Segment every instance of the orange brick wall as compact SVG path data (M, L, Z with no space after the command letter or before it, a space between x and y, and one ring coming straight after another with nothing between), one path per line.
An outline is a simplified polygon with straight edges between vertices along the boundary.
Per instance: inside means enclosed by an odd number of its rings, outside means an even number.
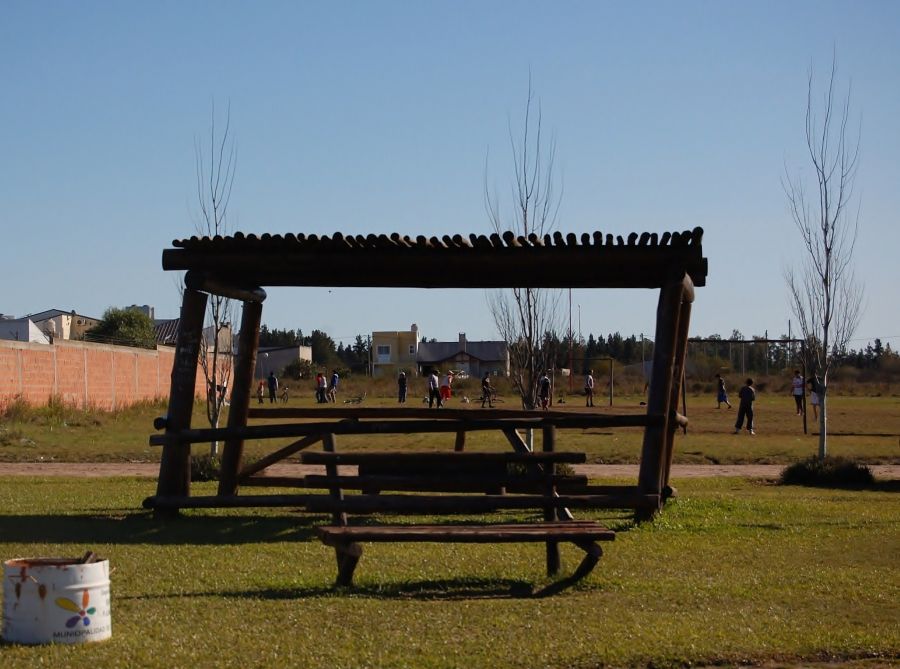
M0 340L0 405L18 396L23 397L31 405L45 405L51 396L58 396L65 402L79 406L106 409L122 408L142 400L168 398L174 355L174 348L158 347L156 351L76 341L58 340L52 345ZM197 386L198 397L203 391L205 381L198 366Z

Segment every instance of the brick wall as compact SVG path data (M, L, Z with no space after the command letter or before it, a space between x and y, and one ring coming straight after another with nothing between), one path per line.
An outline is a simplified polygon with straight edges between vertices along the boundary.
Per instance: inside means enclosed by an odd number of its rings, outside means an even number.
M94 407L104 409L122 408L143 400L168 397L172 367L174 362L174 348L165 347L149 350L77 341L58 340L52 345L0 340L0 405L19 395L32 405L45 405L51 396L58 396L64 401L80 407ZM198 395L204 391L203 371L198 368L197 387Z

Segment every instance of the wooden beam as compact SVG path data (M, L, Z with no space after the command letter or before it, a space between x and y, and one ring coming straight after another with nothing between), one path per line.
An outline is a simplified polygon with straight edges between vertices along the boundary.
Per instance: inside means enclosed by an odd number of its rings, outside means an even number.
M333 486L330 490L330 498L335 504L332 516L332 520L335 525L347 526L347 513L337 507L344 501L343 490L338 486ZM323 446L325 453L332 455L337 455L335 452L335 439L334 434L328 433L323 436ZM338 476L337 460L333 458L330 462L326 462L326 475L333 478ZM337 557L340 566L341 557L339 554Z
M245 495L222 497L217 495L205 496L156 496L145 498L143 508L154 509L207 508L303 508L308 511L321 513L338 511L360 513L388 512L402 514L462 514L483 513L504 509L542 509L549 504L560 507L627 509L655 509L659 507L659 496L632 493L603 495L564 495L557 498L548 498L542 495L470 495L466 496L446 495L429 496L411 495L397 495L349 496L339 502L328 495L314 494Z
M584 452L499 452L405 451L377 451L333 452L327 451L307 451L301 454L301 461L305 464L324 464L353 465L382 464L402 466L419 465L442 465L453 466L462 464L475 465L485 465L499 463L552 463L556 462L574 464L584 463L586 459Z
M509 493L536 494L542 492L546 483L546 475L498 476L449 476L375 475L339 475L335 477L317 474L309 474L304 476L292 477L271 476L251 477L241 484L249 486L327 489L336 486L346 489L361 490L369 494L373 491L395 490L422 492L489 492L505 487ZM587 477L583 475L553 475L552 480L553 485L565 492L576 494L608 494L609 490L597 490L595 486L589 486ZM632 486L630 492L636 492L636 487Z
M672 387L672 378L677 347L678 325L686 277L682 277L661 289L658 303L652 367L647 410L648 414L668 416L669 412ZM638 483L642 493L660 496L662 487L662 473L666 434L666 425L655 425L646 427L644 435Z
M474 407L470 408L453 408L443 407L440 411L429 409L424 405L417 407L386 407L342 406L330 404L326 406L296 407L251 408L248 414L249 418L269 420L350 419L355 420L376 419L380 420L391 419L463 420L526 419L563 420L575 418L609 419L616 423L633 419L637 422L646 419L643 413L627 414L599 414L587 411L552 411L487 408Z
M239 300L245 303L262 303L266 298L266 291L257 286L247 287L227 284L210 277L205 274L189 270L185 276L185 285L191 289L225 297L231 299Z
M520 246L514 238L515 245L485 248L448 247L434 237L430 246L412 248L397 246L373 249L365 248L335 247L326 252L322 249L289 250L283 247L276 252L266 249L167 249L163 251L163 269L176 271L193 270L219 285L379 287L458 288L507 288L513 275L518 287L530 288L657 288L666 285L673 272L685 271L696 277L700 286L706 275L706 262L700 246L679 247L623 246ZM522 266L554 266L554 272L521 272ZM454 272L433 272L436 263L454 267ZM343 267L340 273L328 271L333 266Z
M410 421L354 421L241 426L221 428L188 429L175 432L170 430L164 435L152 435L149 440L150 445L164 445L172 441L183 443L203 443L216 439L240 438L245 439L287 438L330 432L334 434L385 434L454 433L460 430L475 431L512 430L506 437L512 441L515 428L520 427L538 429L547 424L552 424L561 429L585 429L597 427L663 425L665 421L663 415L591 416L576 415L568 418L544 418L456 421L430 419Z
M548 540L546 544L546 564L548 576L554 576L559 572L561 565L559 546L558 541ZM553 453L555 449L555 427L547 424L542 431L542 450L546 453ZM553 496L557 494L554 479L554 463L548 463L545 467L545 484L544 495ZM549 506L544 508L544 520L550 522L558 521L558 515L556 507Z
M590 508L657 509L660 503L658 495L561 495L557 497L538 495L383 495L357 495L345 496L343 500L337 501L327 496L306 496L306 510L313 512L334 512L339 511L357 514L386 513L419 515L424 514L438 514L445 515L486 513L503 509L543 509L547 507Z
M674 447L675 433L678 426L687 427L687 417L677 413L679 399L682 395L684 379L684 370L692 304L689 300L684 300L680 306L671 392L669 404L672 417L666 430L661 479L661 493L669 484L670 473L674 454ZM685 277L685 285L691 288L689 292L693 297L693 288L689 277Z
M505 428L502 432L517 453L529 453L531 452L524 440L515 428Z
M186 288L183 294L179 328L176 344L174 365L172 371L168 411L166 419L166 435L172 436L190 428L196 388L196 381L207 295ZM167 442L163 449L157 488L157 496L188 496L190 492L190 445L173 439Z
M241 326L238 343L238 356L235 364L231 398L227 423L227 427L232 428L246 427L253 388L254 373L259 342L259 334L262 310L262 301L248 302L243 303ZM235 437L225 441L218 488L218 495L233 495L237 493L239 478L238 474L243 460L244 439Z
M238 478L240 483L245 483L248 479L276 463L281 461L297 452L315 444L322 440L322 434L314 434L302 438L248 465L241 470Z

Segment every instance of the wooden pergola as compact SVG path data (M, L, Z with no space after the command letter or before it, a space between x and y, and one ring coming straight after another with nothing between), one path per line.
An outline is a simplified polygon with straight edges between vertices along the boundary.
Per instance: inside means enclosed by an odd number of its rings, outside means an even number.
M677 412L695 286L705 286L707 262L702 253L702 228L693 231L631 234L625 237L599 233L516 236L511 231L503 234L435 237L390 235L243 235L179 240L162 252L163 269L186 272L167 418L158 425L166 434L151 437L151 443L163 446L157 493L144 504L162 510L191 506L288 505L286 496L240 496L237 489L265 467L321 440L332 451L334 433L455 432L477 429L501 429L518 451L525 447L514 431L518 428L586 427L636 425L645 427L637 486L613 486L597 505L616 508L635 508L643 517L656 511L667 497L675 431L687 420ZM267 286L332 287L493 288L642 288L659 290L652 368L646 416L500 410L426 412L414 410L353 408L315 409L250 410L250 405L263 305ZM197 368L206 305L209 294L241 300L243 306L227 426L216 429L191 429ZM190 445L215 439L225 441L218 495L202 500L190 497ZM262 437L298 437L296 441L248 467L242 467L244 439ZM332 418L330 422L248 426L248 419L256 415L289 418ZM435 272L435 267L451 267L452 271Z

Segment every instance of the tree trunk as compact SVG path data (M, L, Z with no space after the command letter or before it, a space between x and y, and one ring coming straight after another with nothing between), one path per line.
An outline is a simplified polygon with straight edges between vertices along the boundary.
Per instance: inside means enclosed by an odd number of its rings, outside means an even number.
M824 462L827 454L827 377L823 377L821 387L819 410L819 443L818 454L820 462Z

